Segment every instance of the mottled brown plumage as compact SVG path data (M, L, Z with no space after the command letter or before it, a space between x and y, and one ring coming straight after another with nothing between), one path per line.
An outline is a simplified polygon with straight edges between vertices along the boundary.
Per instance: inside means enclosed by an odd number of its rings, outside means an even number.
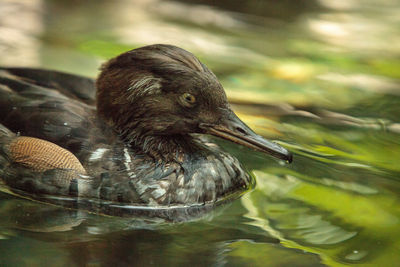
M159 211L205 207L238 195L250 188L254 182L236 159L205 140L202 134L212 134L291 162L291 154L281 147L258 136L239 119L230 108L223 88L213 73L192 54L178 47L167 45L152 45L129 51L105 63L95 84L90 79L57 72L33 69L6 68L0 69L0 124L0 177L11 189L38 199L48 201L47 195L52 195L52 202L91 210L97 212L122 215L145 210ZM34 149L28 149L27 137L19 137L14 133L46 140L63 148L48 146L46 141L36 141ZM66 172L74 175L67 184L61 181ZM70 196L68 203L58 200L55 196ZM35 147L41 142L44 148ZM51 147L50 154L43 153ZM82 170L79 164L84 167L86 174Z

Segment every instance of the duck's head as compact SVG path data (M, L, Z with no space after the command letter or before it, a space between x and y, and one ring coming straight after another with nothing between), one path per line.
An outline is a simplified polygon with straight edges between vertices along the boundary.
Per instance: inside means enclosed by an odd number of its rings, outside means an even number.
M290 162L292 157L288 151L275 143L269 141L256 134L236 116L229 106L225 92L215 75L190 52L172 45L151 45L129 51L114 58L103 65L102 71L97 80L97 110L99 115L127 141L137 143L160 139L165 140L172 138L176 140L183 139L193 133L211 134L271 155Z

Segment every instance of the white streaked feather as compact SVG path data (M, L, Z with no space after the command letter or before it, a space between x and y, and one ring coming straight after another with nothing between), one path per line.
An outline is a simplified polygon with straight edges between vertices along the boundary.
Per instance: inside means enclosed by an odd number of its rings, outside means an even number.
M95 161L101 159L105 152L109 150L110 149L104 148L99 148L97 149L93 152L92 153L89 158L88 160L91 161Z
M131 161L132 162L127 148L125 146L124 151L124 156L125 160L124 163L125 167L128 172L131 170L130 165Z
M152 95L160 92L161 84L161 78L157 78L153 76L148 76L137 80L135 80L131 83L129 89L128 87L128 91L133 91L135 96L137 96Z

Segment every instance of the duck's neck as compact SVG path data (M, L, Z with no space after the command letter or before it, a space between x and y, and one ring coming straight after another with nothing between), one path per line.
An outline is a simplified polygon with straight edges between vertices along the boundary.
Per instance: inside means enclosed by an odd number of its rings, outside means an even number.
M151 134L138 127L133 127L129 129L120 130L114 125L103 120L99 120L99 126L106 135L110 136L110 135L124 143L132 149L138 154L145 154L157 160L162 160L168 162L182 162L185 154L194 152L199 149L199 141L194 137L188 134L162 135ZM137 126L137 124L133 124L129 126Z
M161 159L168 162L173 161L182 162L186 153L190 153L194 151L198 146L195 141L194 138L189 135L148 135L132 132L128 135L121 134L121 139L133 149L140 153L146 154L156 159Z

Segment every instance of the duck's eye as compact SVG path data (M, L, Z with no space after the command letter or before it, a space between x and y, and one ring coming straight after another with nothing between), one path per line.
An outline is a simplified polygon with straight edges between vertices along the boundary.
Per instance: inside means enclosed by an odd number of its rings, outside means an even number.
M187 107L193 107L193 106L196 102L196 97L189 93L185 93L181 95L182 104Z

